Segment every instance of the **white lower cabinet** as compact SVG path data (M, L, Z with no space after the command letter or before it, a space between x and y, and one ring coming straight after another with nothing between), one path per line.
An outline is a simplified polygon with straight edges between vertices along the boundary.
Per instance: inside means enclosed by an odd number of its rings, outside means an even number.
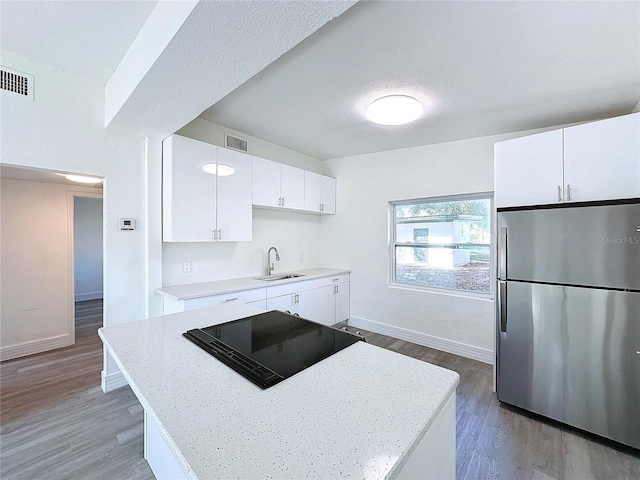
M176 300L163 295L163 314L166 315L226 303L238 302L239 303L252 304L260 308L266 309L266 287L261 288L231 292L223 294L200 297L183 300Z
M327 325L333 325L348 320L350 315L350 289L349 274L345 274L334 277L321 278L318 291L318 300L319 308L317 321Z
M318 313L318 279L313 279L277 285L271 287L267 287L267 310L279 310L284 312L288 311L292 314L297 314L302 317L311 320L316 320Z
M263 310L278 310L298 315L303 318L327 325L331 325L348 320L350 313L350 273L292 282L252 289L199 297L190 299L179 300L163 295L163 314L166 315L226 303L236 302L255 306Z
M267 310L274 310L287 311L292 314L296 314L303 318L310 320L316 320L318 309L318 289L307 290L267 299Z

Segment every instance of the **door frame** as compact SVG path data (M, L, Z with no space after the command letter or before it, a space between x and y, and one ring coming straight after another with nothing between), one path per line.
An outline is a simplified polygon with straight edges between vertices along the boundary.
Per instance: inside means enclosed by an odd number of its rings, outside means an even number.
M68 274L69 281L68 290L68 299L69 319L68 323L69 337L69 346L74 345L75 341L75 273L74 230L75 226L74 217L74 202L76 197L93 198L99 198L103 200L102 219L103 228L104 230L104 191L97 193L71 190L67 190L67 228L69 251L68 259L69 257ZM102 254L104 262L105 245L104 231L103 230L102 242ZM102 274L104 283L104 263Z

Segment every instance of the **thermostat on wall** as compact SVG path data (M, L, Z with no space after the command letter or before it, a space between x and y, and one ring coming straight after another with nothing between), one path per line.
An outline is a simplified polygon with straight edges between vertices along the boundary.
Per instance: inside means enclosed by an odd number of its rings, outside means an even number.
M135 228L135 220L130 218L121 218L119 222L120 228L120 230L134 230Z

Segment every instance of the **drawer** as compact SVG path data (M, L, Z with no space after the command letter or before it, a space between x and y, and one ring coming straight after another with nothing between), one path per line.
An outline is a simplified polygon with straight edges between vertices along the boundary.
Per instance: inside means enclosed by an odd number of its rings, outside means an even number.
M239 291L217 295L208 296L185 300L184 303L184 307L185 311L225 303L235 302L242 303L248 303L267 299L266 298L266 287L254 289Z
M267 287L267 298L271 298L280 296L318 288L318 279L314 279L312 280L306 280L287 283L285 284L270 286Z
M349 272L344 274L341 274L329 277L324 277L319 279L319 287L322 287L330 285L349 282L350 280L350 276Z

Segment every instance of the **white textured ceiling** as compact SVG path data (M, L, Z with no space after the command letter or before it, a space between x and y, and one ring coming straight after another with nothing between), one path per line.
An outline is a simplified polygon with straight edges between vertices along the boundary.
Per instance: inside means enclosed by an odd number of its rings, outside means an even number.
M495 2L428 2L361 2L311 36L200 115L205 119L319 158L325 159L596 119L630 112L640 99L640 1L539 2L527 1ZM415 95L429 110L422 119L404 126L379 126L366 121L362 113L373 98L392 93Z
M170 135L195 118L206 108L218 101L324 25L337 17L354 4L356 0L236 1L214 1L199 1L166 47L137 84L109 125L118 128L124 127L144 135L151 134Z
M67 72L105 84L119 63L156 4L158 0L130 0L108 1L88 0L66 1L33 1L21 0L17 1L1 0L0 5L0 44L2 49Z

